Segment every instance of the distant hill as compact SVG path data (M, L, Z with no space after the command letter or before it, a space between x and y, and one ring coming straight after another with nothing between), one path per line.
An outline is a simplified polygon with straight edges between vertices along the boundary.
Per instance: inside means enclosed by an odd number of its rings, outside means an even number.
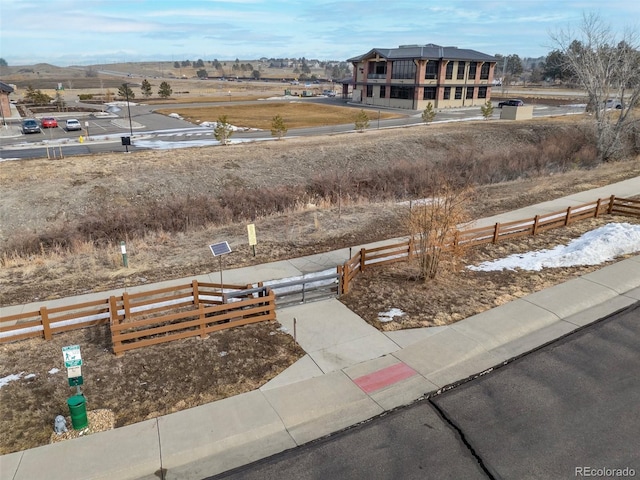
M60 83L66 88L81 88L116 87L122 83L123 79L129 77L163 79L190 79L205 76L212 78L221 77L246 80L256 78L278 80L315 80L340 79L350 74L348 63L339 61L321 62L316 60L284 59L269 59L263 58L256 60L220 60L204 61L199 59L195 61L137 62L61 67L44 63L27 66L9 66L0 68L0 79L6 83L16 84L20 88L25 88L29 85L36 89L53 89Z

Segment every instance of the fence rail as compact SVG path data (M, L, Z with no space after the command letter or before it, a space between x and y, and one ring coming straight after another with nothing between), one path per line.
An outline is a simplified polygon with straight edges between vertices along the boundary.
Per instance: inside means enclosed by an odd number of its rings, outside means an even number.
M137 319L120 320L120 315L115 316L116 320L111 324L113 350L117 357L130 350L196 336L206 338L209 333L238 326L275 319L275 294L266 287L262 287L261 295L226 304L221 304L205 307L205 303L192 304L193 308L189 308L182 311L144 318L148 315L142 315Z
M456 231L446 239L441 248L445 250L461 246L468 247L491 243L495 243L524 236L535 235L551 229L562 227L589 218L595 218L604 214L615 214L636 217L640 217L640 200L618 198L613 196L576 206L569 207L565 210L536 216L532 218L500 223L484 227ZM350 288L350 282L370 265L382 265L406 260L420 252L413 238L409 240L391 245L369 249L363 248L351 258L342 265L342 294L348 293Z
M343 294L347 293L354 278L367 268L407 260L419 252L411 238L405 242L367 249L363 248L343 264L338 266L335 274L272 285L225 285L197 282L136 293L128 293L99 300L60 307L41 307L37 310L9 316L0 317L0 343L39 337L49 340L56 334L76 329L109 324L112 328L114 351L118 354L130 349L195 335L206 335L211 332L244 324L275 319L276 297L283 297L282 303L300 301L295 296L302 296L302 301L313 299L312 289L316 288ZM613 196L557 212L490 226L457 231L444 242L443 249L494 243L527 235L535 235L550 229L565 226L580 220L611 214L640 217L640 200L618 198Z
M242 301L253 298L253 294L246 292L251 285L222 285L211 283L202 283L194 280L189 284L180 285L136 293L124 293L120 296L114 296L104 299L65 306L55 307L42 306L38 310L14 315L0 317L0 343L40 337L50 341L53 335L64 332L99 325L123 325L143 319L161 318L173 314L183 314L191 310L216 306L221 306L220 310L236 310L242 307ZM265 289L261 288L262 295L265 296ZM227 303L227 297L235 297ZM207 310L206 315L215 313Z

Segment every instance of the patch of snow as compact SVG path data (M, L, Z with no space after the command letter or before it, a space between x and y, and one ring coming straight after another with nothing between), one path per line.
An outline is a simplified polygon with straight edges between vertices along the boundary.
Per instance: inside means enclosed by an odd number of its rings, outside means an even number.
M60 371L59 369L54 367L55 368L53 368L47 372L50 374L54 374L59 372Z
M393 308L385 312L378 313L378 319L379 321L384 323L392 321L395 317L401 317L405 315L405 312L397 308Z
M11 374L7 376L0 378L0 388L6 386L9 382L19 380L25 372L22 372L18 374Z
M221 351L219 354L220 357L224 357L224 356L228 355L228 352L224 351Z
M520 254L511 255L502 259L484 262L476 266L468 266L467 268L474 271L485 271L514 270L518 269L539 271L545 268L554 268L584 265L597 265L614 259L620 256L640 251L640 225L634 225L627 223L611 223L593 230L572 241L567 245L561 245L554 248Z
M25 379L34 378L36 377L36 374L29 374L24 377Z

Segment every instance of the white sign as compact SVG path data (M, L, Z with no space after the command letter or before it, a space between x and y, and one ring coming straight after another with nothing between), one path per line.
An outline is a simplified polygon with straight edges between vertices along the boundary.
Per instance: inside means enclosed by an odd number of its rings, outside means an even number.
M82 364L82 360L79 345L74 345L68 346L62 348L63 357L66 368L76 367L80 367Z
M68 377L69 378L74 378L81 377L82 375L80 366L75 366L67 369Z

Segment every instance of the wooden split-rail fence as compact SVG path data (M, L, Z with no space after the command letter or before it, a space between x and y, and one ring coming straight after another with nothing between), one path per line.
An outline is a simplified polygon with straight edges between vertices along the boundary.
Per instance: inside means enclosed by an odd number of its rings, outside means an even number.
M127 293L93 301L56 307L41 306L38 310L7 316L0 316L0 343L39 337L49 341L55 334L77 329L109 324L114 354L119 355L129 350L194 336L204 337L213 332L251 323L276 319L276 289L289 290L292 284L302 284L302 297L304 302L305 285L321 284L335 281L338 295L348 293L351 281L365 269L394 262L406 261L417 253L414 241L409 240L374 248L362 248L354 256L338 267L336 274L273 286L274 290L260 283L256 285L223 285L197 282L136 293ZM457 231L441 247L471 246L498 242L529 235L535 235L550 229L565 226L584 219L597 217L604 214L613 214L640 218L640 200L611 197L526 219Z

